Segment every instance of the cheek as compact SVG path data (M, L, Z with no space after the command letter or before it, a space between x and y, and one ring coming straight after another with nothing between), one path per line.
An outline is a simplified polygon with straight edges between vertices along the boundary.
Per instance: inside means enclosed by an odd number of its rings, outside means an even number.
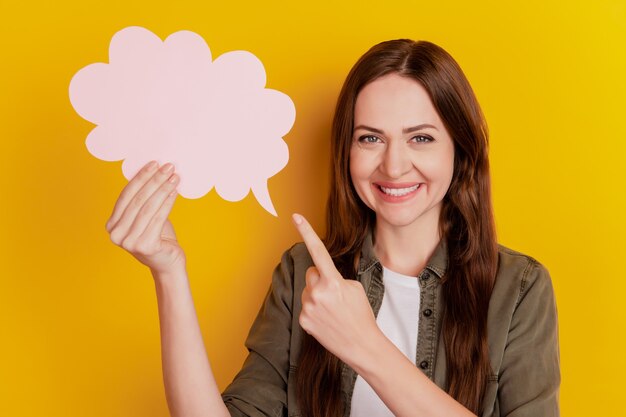
M421 165L421 171L423 175L425 175L430 182L438 184L447 189L452 180L454 168L454 154L445 153L447 154L434 155Z
M361 154L359 149L353 149L350 155L349 170L351 181L361 201L369 207L367 196L371 193L370 188L370 176L371 172L368 167L367 159Z
M362 149L355 145L351 147L350 156L350 160L349 162L351 175L356 179L369 180L378 168L381 162L381 149Z
M454 149L442 159L441 164L441 178L444 195L448 191L454 174Z
M349 169L352 181L355 186L358 186L359 182L367 178L366 166L365 159L358 148L352 147L350 155L349 165Z

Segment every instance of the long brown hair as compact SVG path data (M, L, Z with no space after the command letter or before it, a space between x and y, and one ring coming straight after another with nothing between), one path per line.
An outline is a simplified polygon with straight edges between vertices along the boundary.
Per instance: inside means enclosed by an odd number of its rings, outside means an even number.
M487 335L487 313L497 268L497 247L491 197L488 155L488 129L481 110L471 87L458 64L444 49L430 42L400 39L378 43L362 56L350 71L339 95L332 127L330 191L327 204L325 244L338 269L346 279L356 279L356 266L365 237L375 224L375 213L360 200L350 179L349 158L352 143L355 102L358 94L366 84L381 76L392 72L414 79L426 89L455 146L454 171L451 183L443 202L439 223L441 236L447 240L448 266L442 281L444 310L442 321L443 342L445 346L447 391L452 397L476 414L482 411L482 398L491 372ZM303 417L340 417L346 408L341 394L341 362L309 335L305 333L297 375L297 396Z

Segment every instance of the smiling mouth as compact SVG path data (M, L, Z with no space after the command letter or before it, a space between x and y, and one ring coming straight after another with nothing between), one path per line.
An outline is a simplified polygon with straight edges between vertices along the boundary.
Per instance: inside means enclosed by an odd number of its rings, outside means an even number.
M375 184L381 191L387 195L392 196L400 197L411 193L418 189L419 188L421 184L417 184L413 186L409 187L401 188L391 188L380 186L382 185Z

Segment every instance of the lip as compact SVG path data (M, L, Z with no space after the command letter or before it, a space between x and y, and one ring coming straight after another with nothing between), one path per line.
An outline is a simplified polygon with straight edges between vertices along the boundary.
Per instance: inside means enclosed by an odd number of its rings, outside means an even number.
M387 188L408 188L421 183L418 182L397 182L399 183L381 181L377 181L372 184L380 186Z
M411 199L415 197L422 189L424 184L419 182L405 183L395 183L381 182L371 183L374 191L383 201L393 203L401 203ZM419 187L415 190L407 194L400 196L393 196L387 194L381 190L380 186L387 188L406 188L420 184Z

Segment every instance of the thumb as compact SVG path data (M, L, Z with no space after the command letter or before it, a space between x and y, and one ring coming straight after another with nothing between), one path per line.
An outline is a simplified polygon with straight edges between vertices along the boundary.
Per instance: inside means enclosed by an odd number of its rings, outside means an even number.
M305 280L306 286L311 288L315 286L320 280L321 279L319 271L316 266L310 266L306 271L305 276Z

